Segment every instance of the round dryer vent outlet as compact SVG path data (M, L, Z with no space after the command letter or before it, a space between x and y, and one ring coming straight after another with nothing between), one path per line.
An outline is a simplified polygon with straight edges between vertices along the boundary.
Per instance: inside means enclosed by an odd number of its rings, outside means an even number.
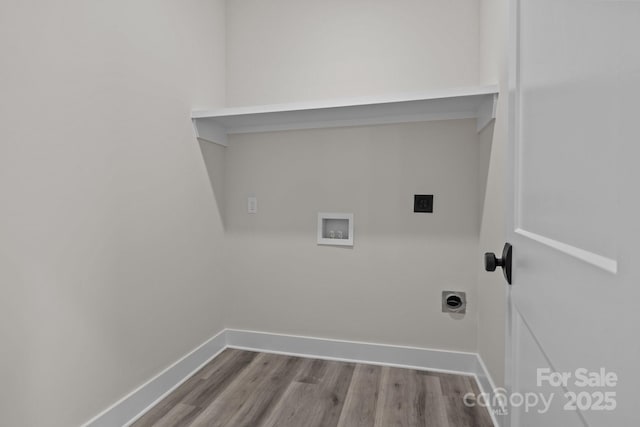
M466 311L466 292L450 291L442 291L442 312L455 313L464 314Z

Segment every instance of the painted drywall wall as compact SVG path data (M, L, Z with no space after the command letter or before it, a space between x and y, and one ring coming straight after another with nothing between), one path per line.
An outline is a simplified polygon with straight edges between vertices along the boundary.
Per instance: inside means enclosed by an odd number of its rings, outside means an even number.
M482 253L489 251L500 254L506 238L506 207L507 136L508 102L506 54L508 4L507 0L481 0L481 35L480 42L481 50L480 73L483 83L499 83L501 95L498 102L496 119L492 127L486 129L480 134L481 148L481 172L480 181L485 187L481 218L479 252L477 257L478 277L478 350L497 387L504 386L505 362L505 340L507 285L500 272L489 273L485 271L482 262Z
M1 290L0 307L0 424L15 427L80 425L223 328L223 304L218 295L223 284L220 272L222 226L199 148L193 136L189 115L192 108L224 103L224 2L215 0L90 2L74 0L63 2L35 1L4 1L0 3L0 275Z
M478 137L471 121L233 136L226 154L227 161L224 185L230 291L232 299L228 325L232 327L419 346L475 351L475 292L477 271L470 276L468 268L475 270L480 219L479 205L484 183L478 184L480 169ZM438 88L475 85L479 83L479 2L472 0L314 2L287 0L264 2L253 0L230 0L227 5L227 104L231 106L383 94ZM321 210L356 211L356 246L350 250L315 246L316 213ZM440 291L453 288L469 291L469 313L458 321L440 313ZM436 205L442 209L429 218L412 213L411 198L414 193L426 192L436 182ZM258 197L259 213L253 217L246 214L246 198L253 193Z
M227 165L225 179L227 262L231 298L227 325L232 328L465 351L476 351L476 267L479 207L477 184L479 169L479 144L474 119L423 123L233 135L226 153ZM320 211L353 213L355 217L354 248L316 245L317 215ZM466 317L457 318L441 313L441 290L466 290L470 302ZM413 213L413 194L435 194L434 214ZM247 198L250 194L258 197L258 214L247 214Z
M322 0L229 0L227 10L227 102L230 106L274 103L375 95L438 88L476 85L478 81L479 0Z

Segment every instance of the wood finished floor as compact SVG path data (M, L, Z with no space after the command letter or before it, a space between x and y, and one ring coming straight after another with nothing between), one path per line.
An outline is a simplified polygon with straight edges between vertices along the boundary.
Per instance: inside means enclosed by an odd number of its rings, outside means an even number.
M487 410L480 407L470 408L463 405L462 397L468 392L479 393L474 377L424 371L331 361L227 349L134 423L133 427L223 427L419 427L423 426L446 427L493 427Z

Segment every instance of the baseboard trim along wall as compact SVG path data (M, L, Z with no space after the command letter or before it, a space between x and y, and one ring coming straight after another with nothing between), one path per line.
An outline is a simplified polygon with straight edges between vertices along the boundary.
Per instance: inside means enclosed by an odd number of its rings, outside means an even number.
M474 376L477 380L482 392L492 392L495 388L492 380L481 358L476 353L440 350L330 339L231 329L225 329L167 368L150 380L83 425L82 427L112 427L129 426L136 420L226 348L233 348L306 357L425 370L454 373ZM489 409L495 424L499 426L493 410Z
M226 331L223 330L171 365L142 385L125 396L117 402L81 426L83 427L118 427L130 425L169 394L226 348Z
M227 329L227 346L234 348L334 360L419 369L470 374L475 373L477 366L477 355L473 353L436 350L421 348L388 345L360 342L318 338L251 331Z
M506 404L507 403L495 398L497 393L503 394L506 399L506 389L496 387L483 360L478 353L477 358L478 367L477 365L475 375L482 393L487 393L486 401L489 405L487 409L489 410L493 422L496 427L504 426L508 425L508 414Z

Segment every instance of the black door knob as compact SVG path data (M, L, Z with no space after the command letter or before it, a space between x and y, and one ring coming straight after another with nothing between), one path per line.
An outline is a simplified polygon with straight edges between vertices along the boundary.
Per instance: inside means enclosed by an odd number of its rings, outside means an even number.
M484 258L485 266L485 270L490 272L495 271L497 267L502 267L504 276L509 285L512 281L512 245L509 243L505 243L502 254L502 258L497 258L495 254L491 252L485 253Z

